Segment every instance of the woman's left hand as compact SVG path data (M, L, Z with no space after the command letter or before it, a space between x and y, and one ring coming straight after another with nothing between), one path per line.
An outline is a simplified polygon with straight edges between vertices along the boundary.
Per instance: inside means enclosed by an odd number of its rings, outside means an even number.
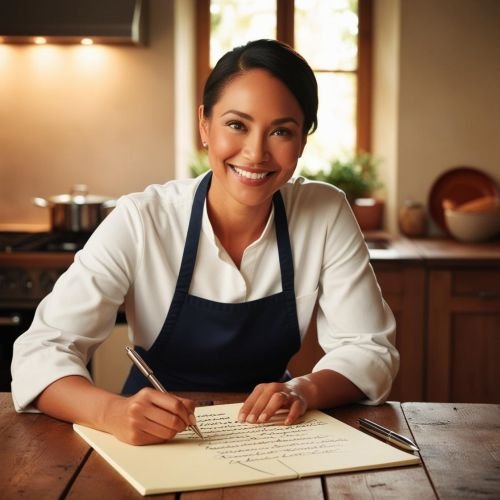
M323 369L312 373L294 378L285 383L266 383L257 385L241 407L238 417L239 422L258 423L268 422L279 412L288 410L288 414L284 420L285 425L294 424L309 409L330 408L366 399L366 395L346 377L335 371L327 369Z
M305 381L298 379L294 379L286 383L265 383L257 385L248 397L240 410L238 417L238 421L242 423L266 423L281 410L289 410L284 421L285 426L295 423L307 410L309 405L306 396L306 392L302 386Z

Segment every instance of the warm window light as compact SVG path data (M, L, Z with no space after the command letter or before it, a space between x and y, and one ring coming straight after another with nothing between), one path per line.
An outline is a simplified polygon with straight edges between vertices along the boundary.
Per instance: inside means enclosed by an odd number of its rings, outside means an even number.
M46 38L42 37L35 37L34 39L34 43L38 45L42 45L47 43L47 42Z
M91 38L84 38L79 42L83 45L90 46L88 45L93 45L94 42L93 41Z

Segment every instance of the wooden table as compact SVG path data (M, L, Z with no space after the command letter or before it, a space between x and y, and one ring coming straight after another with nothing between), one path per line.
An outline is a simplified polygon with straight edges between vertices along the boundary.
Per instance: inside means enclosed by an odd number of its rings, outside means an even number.
M422 465L352 473L347 473L264 484L177 494L155 495L157 499L182 500L271 500L275 499L292 500L383 498L406 499L500 499L500 405L424 403L388 403L378 407L356 405L329 411L331 415L355 427L359 417L370 418L396 431L414 438L421 450ZM9 393L0 393L0 499L83 499L95 498L116 499L136 499L142 497L73 431L71 425L39 414L15 414ZM203 394L202 399L216 403L241 401L242 395Z

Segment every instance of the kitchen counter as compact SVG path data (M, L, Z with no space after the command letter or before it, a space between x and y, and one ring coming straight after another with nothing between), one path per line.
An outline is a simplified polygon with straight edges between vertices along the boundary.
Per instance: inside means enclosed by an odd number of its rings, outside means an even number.
M457 261L462 260L479 262L484 261L500 261L500 238L484 243L472 244L458 242L450 238L430 238L410 239L403 236L391 234L383 230L364 232L365 239L369 248L371 260L376 261L422 261L428 262ZM35 257L43 263L53 264L55 260L63 265L69 265L73 259L73 252L48 252L42 256L40 252L0 252L0 262L8 266L14 266L19 262L32 261ZM50 230L49 226L38 224L16 225L2 223L0 227L0 232L46 232Z
M429 238L411 239L398 235L394 236L384 231L365 232L365 239L370 251L371 261L421 261L424 265L442 264L446 262L455 263L464 261L470 264L475 263L480 264L484 262L491 264L500 261L500 238L484 243L463 243L450 238Z
M478 264L485 263L489 265L496 262L500 262L500 241L499 239L484 243L468 244L449 239L442 238L438 239L427 239L411 240L412 245L423 259L429 264L434 263L439 263L443 264L443 261L455 262L458 261L465 261L469 264L475 263Z
M405 238L397 236L395 237L383 232L371 232L369 233L365 233L365 240L368 246L371 260L374 261L418 261L422 258L417 248L413 245L411 241Z

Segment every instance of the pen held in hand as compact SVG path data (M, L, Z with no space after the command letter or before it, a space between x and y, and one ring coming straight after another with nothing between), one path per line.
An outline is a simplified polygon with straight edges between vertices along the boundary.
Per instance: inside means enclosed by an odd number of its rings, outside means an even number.
M419 451L418 446L412 441L404 436L401 435L370 420L363 418L359 418L359 424L362 429L378 437L399 447L408 451Z
M152 370L146 363L140 355L131 347L127 345L126 350L127 354L134 364L147 379L151 384L154 388L161 392L166 393L168 392L154 374ZM197 425L191 425L187 426L196 434L202 439L204 438Z

